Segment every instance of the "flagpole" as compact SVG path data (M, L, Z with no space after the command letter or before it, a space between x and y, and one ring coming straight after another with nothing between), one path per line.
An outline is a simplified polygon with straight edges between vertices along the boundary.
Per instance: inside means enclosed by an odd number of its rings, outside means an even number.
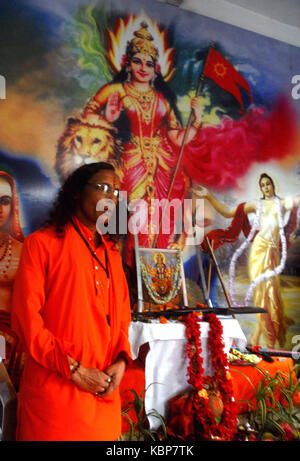
M155 248L157 244L158 237L161 231L162 222L164 217L166 208L172 192L177 174L179 169L184 151L185 143L191 127L193 119L193 112L191 109L189 116L186 128L184 134L179 153L176 165L173 173L168 192L167 199L165 202L159 222L159 227L157 232L153 243L153 247ZM203 86L203 82L205 77L205 68L211 49L214 48L214 42L210 42L209 48L202 70L201 74L199 78L198 86L194 97L198 97L200 94Z

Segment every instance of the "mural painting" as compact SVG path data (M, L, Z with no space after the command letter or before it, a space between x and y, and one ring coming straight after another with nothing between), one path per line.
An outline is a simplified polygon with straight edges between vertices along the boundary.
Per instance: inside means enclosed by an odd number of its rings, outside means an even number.
M243 209L251 227L258 231L254 241L246 236L248 246L243 254L238 253L244 238L240 232L225 245L215 245L214 251L233 301L239 305L258 305L270 310L263 320L248 315L241 319L241 324L251 343L291 349L295 337L300 334L300 319L298 311L300 267L299 263L300 241L297 219L300 177L300 107L293 82L300 66L300 50L296 47L161 3L131 0L93 1L83 0L72 3L62 0L46 4L39 0L19 0L13 3L4 0L1 5L1 28L0 73L5 79L5 98L0 99L0 164L4 179L6 173L15 183L2 182L9 200L19 195L22 234L26 236L42 224L59 185L73 169L86 162L105 161L112 162L119 173L128 203L147 207L141 212L138 232L139 246L182 250L189 306L201 301L200 278L194 246L187 243L188 230L178 224L184 221L186 201L193 197L205 199L202 233L228 227L227 217L235 218L238 205L246 202ZM13 242L20 248L22 240L6 231L0 243L0 269L2 276L9 261L15 268L17 255ZM134 235L128 232L122 249L129 282L135 284ZM210 295L213 305L227 305L215 272L211 267ZM166 199L175 204L168 216L169 230L163 233L161 225L167 220L162 203ZM207 253L202 252L204 264L209 268ZM275 271L267 280L263 275L266 270ZM284 228L289 222L289 232L283 238ZM15 212L10 206L10 221ZM0 309L8 310L4 302Z

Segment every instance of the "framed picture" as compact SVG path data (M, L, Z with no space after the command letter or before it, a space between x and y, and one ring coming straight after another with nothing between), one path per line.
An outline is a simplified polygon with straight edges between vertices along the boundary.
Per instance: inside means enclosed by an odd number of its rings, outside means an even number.
M146 248L138 247L136 250L137 274L138 296L138 312L160 310L162 305L179 306L188 306L184 272L181 251L174 249L168 249Z

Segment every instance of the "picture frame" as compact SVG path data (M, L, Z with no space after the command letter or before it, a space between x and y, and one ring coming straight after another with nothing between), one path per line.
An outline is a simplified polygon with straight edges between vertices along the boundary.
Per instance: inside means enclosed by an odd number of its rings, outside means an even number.
M138 301L137 308L138 312L160 311L161 306L173 306L188 307L188 303L184 271L181 251L177 249L164 249L136 247L137 284L138 290Z

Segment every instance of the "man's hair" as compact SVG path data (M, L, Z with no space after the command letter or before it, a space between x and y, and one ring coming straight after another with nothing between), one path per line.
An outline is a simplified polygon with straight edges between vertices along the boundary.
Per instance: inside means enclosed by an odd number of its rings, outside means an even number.
M108 170L115 171L113 165L105 162L96 162L98 163L85 164L77 169L69 176L61 187L52 208L49 213L49 217L43 227L47 227L53 225L58 235L63 235L66 224L71 221L72 216L74 216L77 205L77 201L76 197L80 196L83 190L93 175L103 170Z

